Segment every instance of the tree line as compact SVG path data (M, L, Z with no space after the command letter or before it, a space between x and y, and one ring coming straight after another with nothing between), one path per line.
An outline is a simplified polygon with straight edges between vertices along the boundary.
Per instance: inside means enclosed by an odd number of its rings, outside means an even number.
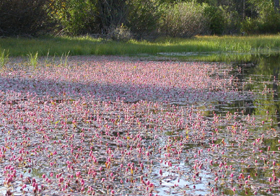
M155 36L190 37L199 34L205 35L240 34L249 34L276 33L280 32L280 23L279 0L172 0L1 0L0 5L0 36L35 36L48 34L57 35L83 35L87 34L105 37L118 40L123 40L132 38L138 39Z

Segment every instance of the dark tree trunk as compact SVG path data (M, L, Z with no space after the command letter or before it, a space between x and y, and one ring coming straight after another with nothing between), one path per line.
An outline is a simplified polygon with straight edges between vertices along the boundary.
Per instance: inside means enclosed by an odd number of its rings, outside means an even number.
M245 20L246 14L246 0L243 0L243 4L242 15L243 20Z

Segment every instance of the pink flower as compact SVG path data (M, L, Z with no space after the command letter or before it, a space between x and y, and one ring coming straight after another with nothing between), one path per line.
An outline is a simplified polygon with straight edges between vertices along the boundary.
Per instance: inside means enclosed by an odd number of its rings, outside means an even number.
M76 177L79 178L81 174L81 172L79 171L77 172L76 173Z
M62 183L64 180L65 179L61 177L60 179L59 177L59 183Z

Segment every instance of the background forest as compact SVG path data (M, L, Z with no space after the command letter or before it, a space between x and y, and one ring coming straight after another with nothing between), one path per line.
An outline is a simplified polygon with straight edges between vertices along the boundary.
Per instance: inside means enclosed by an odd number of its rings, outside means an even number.
M280 23L279 0L186 0L184 1L172 0L70 0L0 0L0 36L34 36L51 34L52 35L89 35L119 40L151 38L160 36L181 37L191 37L198 34L202 35L241 34L260 34L267 33L272 34L280 32Z

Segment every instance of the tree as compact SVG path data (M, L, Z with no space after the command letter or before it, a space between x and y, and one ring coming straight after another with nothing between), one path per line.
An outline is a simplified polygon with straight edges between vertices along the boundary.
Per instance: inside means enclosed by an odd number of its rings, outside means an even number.
M48 19L48 14L46 8L50 2L49 0L35 0L37 1L31 0L1 0L0 3L0 36L23 35L33 36L37 34L40 30L46 30L46 27L49 23Z
M142 38L143 34L148 34L154 31L157 27L157 26L161 13L159 10L159 6L160 4L156 2L158 1L148 0L131 0L129 3L129 13L127 19L127 25L133 33L136 33L138 38Z
M50 14L52 18L58 25L58 29L62 30L60 32L72 35L76 35L80 34L91 33L96 32L98 28L96 22L96 1L92 0L51 0L53 5L48 7L49 10L50 8Z
M279 0L274 0L274 7L275 11L279 12Z
M97 0L96 6L97 10L97 19L100 26L99 27L100 31L105 34L110 33L110 31L120 26L124 23L126 22L128 11L127 0Z

